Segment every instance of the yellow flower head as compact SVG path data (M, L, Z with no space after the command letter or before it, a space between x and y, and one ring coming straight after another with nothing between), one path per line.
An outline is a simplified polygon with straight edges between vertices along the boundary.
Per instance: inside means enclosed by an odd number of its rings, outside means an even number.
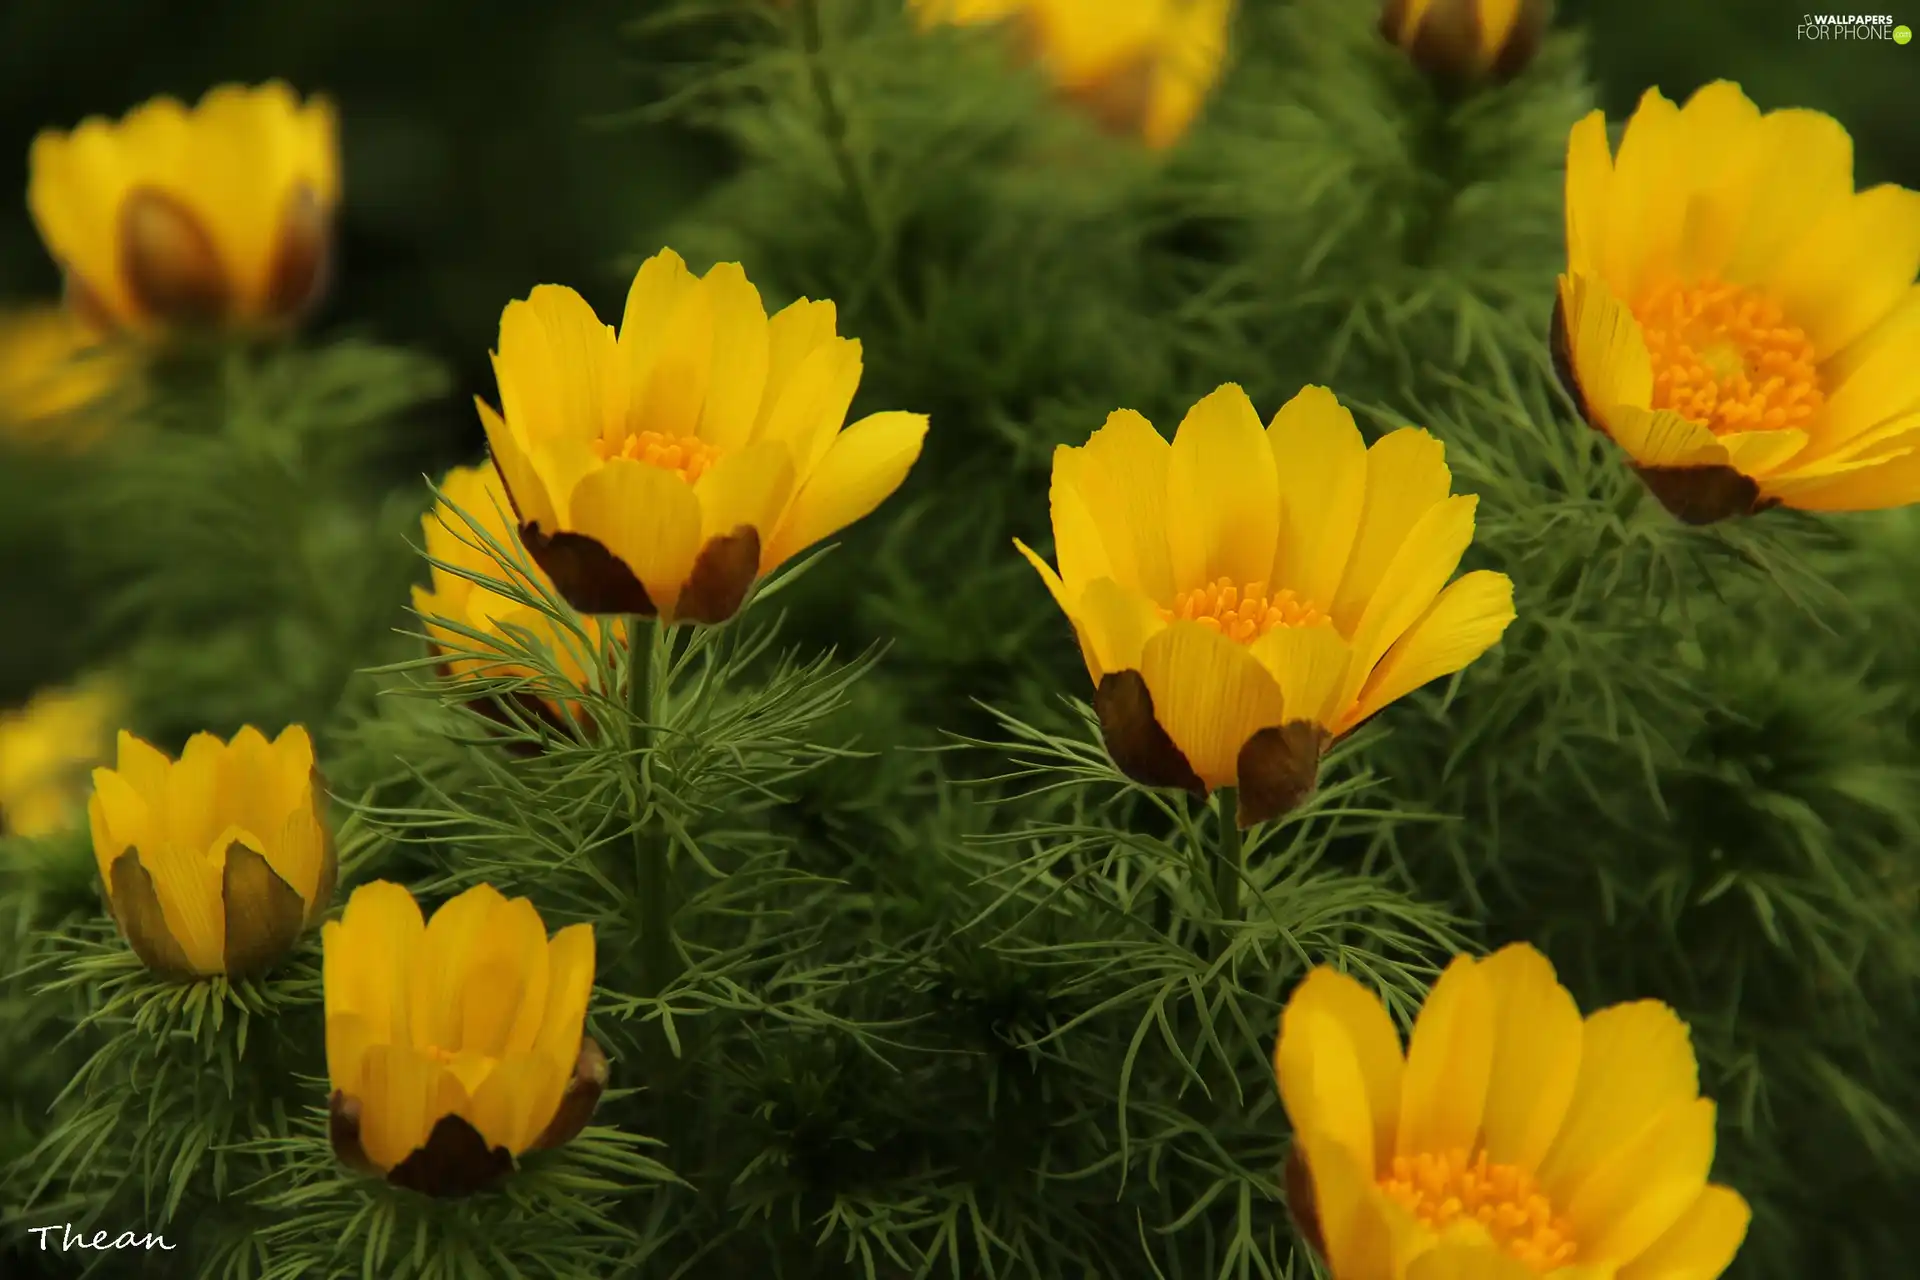
M542 285L504 310L495 362L502 412L478 402L494 459L511 497L526 547L568 601L583 613L619 613L716 623L734 616L753 582L800 551L868 514L899 486L919 454L928 422L923 415L882 411L841 430L862 371L860 343L836 335L834 305L801 299L769 319L757 291L737 264L723 263L697 278L669 249L643 263L631 287L618 335L570 288Z
M0 714L0 834L35 837L57 833L75 824L84 811L88 771L109 754L120 702L116 692L102 681L37 694L21 709Z
M1441 443L1423 430L1403 427L1368 448L1351 415L1324 387L1306 387L1264 429L1242 388L1228 383L1191 408L1170 445L1139 413L1117 410L1083 447L1060 447L1055 455L1050 503L1059 573L1019 543L1073 624L1096 689L1095 704L1114 763L1138 781L1202 793L1237 784L1242 826L1284 813L1311 791L1324 747L1390 702L1438 677L1458 671L1495 643L1514 616L1509 579L1481 570L1447 584L1472 538L1476 497L1452 495Z
M70 303L90 324L145 333L195 326L259 327L289 320L308 307L323 283L339 183L334 111L323 98L301 102L287 85L275 81L255 89L232 85L212 89L191 109L166 96L149 101L118 122L90 117L70 133L46 130L35 139L30 156L29 207L47 247L66 273Z
M577 650L579 638L563 634L547 616L435 564L431 569L432 588L412 588L413 606L434 643L442 650L472 650L473 642L433 620L442 617L503 638L522 630L546 643L560 669L577 687L586 687L588 676ZM444 499L421 521L429 558L497 579L507 572L477 545L476 535L448 505L449 501L499 543L511 549L519 540L511 520L509 499L492 464L450 470L439 486ZM535 674L530 668L506 661L457 656L448 658L449 674L490 678L530 677ZM524 698L541 714L557 720L558 707L527 694ZM586 617L584 627L597 645L600 623ZM551 584L536 564L533 572L551 590ZM625 629L615 620L612 633L623 637ZM576 703L571 709L577 719L581 711Z
M1112 132L1139 136L1149 147L1167 148L1185 134L1221 71L1234 0L909 0L924 24L970 25L1006 22L1014 25L1024 45L1063 94Z
M1504 83L1519 74L1536 56L1551 20L1551 0L1385 0L1379 25L1386 39L1404 49L1415 65L1439 83L1459 85L1482 81Z
M87 413L127 382L134 369L131 354L125 348L100 342L99 334L68 311L51 306L0 314L0 435L35 443L80 443L91 438L98 424Z
M114 916L133 950L151 969L169 976L246 975L271 967L328 908L334 885L336 859L321 813L324 791L316 773L311 741L304 727L287 727L271 744L255 727L242 727L229 744L206 732L191 737L177 763L125 730L119 733L117 766L94 769L89 815L95 852Z
M333 1146L343 1164L433 1196L468 1194L494 1182L523 1152L565 1144L585 1126L607 1080L607 1059L583 1028L596 967L592 926L575 924L548 938L543 920L527 898L506 899L489 885L476 886L442 905L427 922L405 887L377 881L354 890L341 919L323 926L323 978Z
M1319 967L1296 990L1283 1015L1274 1059L1279 1091L1295 1134L1287 1187L1294 1216L1337 1280L1529 1280L1535 1277L1714 1280L1730 1264L1745 1235L1750 1211L1738 1193L1707 1181L1715 1147L1715 1107L1699 1095L1697 1064L1687 1028L1667 1006L1650 1000L1612 1006L1584 1018L1543 955L1517 944L1484 959L1456 958L1429 993L1407 1050L1379 997L1348 976Z
M1781 504L1814 512L1878 509L1920 501L1920 321L1920 194L1890 185L1854 192L1850 137L1830 116L1800 109L1761 114L1736 85L1719 81L1700 90L1681 108L1650 90L1629 122L1615 157L1598 111L1573 128L1569 145L1566 195L1568 272L1560 278L1554 325L1555 362L1587 421L1623 448L1658 499L1682 520L1701 524Z

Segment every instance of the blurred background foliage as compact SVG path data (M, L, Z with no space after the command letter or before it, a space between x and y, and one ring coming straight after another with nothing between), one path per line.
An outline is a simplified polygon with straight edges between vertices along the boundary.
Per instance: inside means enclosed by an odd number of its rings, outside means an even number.
M1583 72L1611 117L1652 85L1678 100L1711 79L1736 79L1761 106L1832 111L1850 129L1859 183L1920 187L1920 140L1911 112L1920 48L1797 41L1798 6L1773 0L1562 0L1560 21L1584 31L1474 124L1488 232L1463 201L1435 220L1447 242L1422 249L1418 200L1364 189L1388 164L1363 124L1429 109L1380 52L1355 53L1357 24L1312 25L1330 6L1242 0L1247 22L1286 27L1286 10L1308 14L1274 43L1290 57L1238 70L1206 127L1162 174L1106 163L1048 165L1038 150L995 152L997 112L1032 114L998 81L952 122L912 111L921 65L857 40L834 71L883 120L863 134L893 186L879 211L841 204L809 87L794 76L751 84L772 101L741 109L750 75L713 43L725 27L649 24L666 6L649 0L0 0L0 189L24 192L28 143L40 127L280 76L340 105L346 195L337 283L313 330L327 341L216 381L219 422L175 422L166 453L8 459L0 477L0 707L126 650L124 628L142 627L132 720L164 740L242 720L332 719L350 671L392 653L424 492L416 478L478 457L472 395L495 396L487 355L503 304L540 281L576 286L606 317L616 315L634 260L672 242L698 265L738 255L771 302L829 295L867 347L861 405L931 412L936 429L917 474L787 602L796 635L858 651L883 638L897 648L853 690L844 717L869 746L986 731L974 697L1042 716L1061 687L1079 692L1077 660L1006 534L1044 531L1045 457L1127 404L1167 429L1197 394L1232 376L1265 411L1307 380L1329 377L1371 431L1405 413L1448 438L1459 489L1504 495L1481 523L1487 553L1521 583L1523 621L1505 648L1542 659L1516 690L1501 687L1498 654L1476 670L1474 717L1423 719L1412 706L1366 762L1401 806L1468 815L1469 821L1330 843L1327 857L1378 872L1389 860L1431 899L1490 924L1481 934L1541 941L1588 1005L1656 994L1699 1027L1710 1088L1723 1106L1723 1173L1763 1204L1744 1273L1769 1278L1885 1275L1912 1254L1920 613L1890 572L1920 554L1920 525L1903 515L1852 526L1870 551L1839 545L1810 565L1852 603L1817 623L1784 604L1776 584L1735 582L1726 608L1696 628L1624 593L1581 600L1580 565L1653 573L1682 540L1665 523L1608 522L1638 487L1581 432L1555 465L1532 470L1525 426L1557 414L1536 387L1479 397L1447 378L1396 367L1483 323L1496 369L1544 323L1565 125L1586 107ZM809 858L892 889L915 930L925 929L927 1000L971 1010L1004 1051L1013 1025L1050 1015L1030 976L955 939L935 858L914 870L872 852L954 839L980 816L955 803L937 769L900 752L812 778L807 805L791 817ZM870 1150L864 1124L919 1132L925 1100L885 1093L835 1060L768 1064L829 1147ZM335 472L300 494L279 493L226 445L194 455L196 429L243 441L249 413L284 427ZM58 287L21 201L0 207L0 306L53 297ZM1376 223L1333 227L1322 245L1302 193L1337 163L1353 182L1326 207L1408 219L1405 262L1376 244ZM288 605L228 626L217 615L234 581L195 591L196 554L231 575L256 572ZM956 229L942 201L978 199L967 157L930 152L957 137L1012 167L986 214ZM74 529L59 500L72 467L118 468L115 511ZM1405 319L1395 310L1420 283L1428 248L1472 284L1455 311ZM717 65L743 72L666 119L637 110ZM24 1058L39 1022L0 1017L0 1059ZM9 897L0 955L44 906ZM1295 136L1265 135L1252 117L1285 103ZM1528 505L1566 502L1551 549ZM897 815L898 796L927 798L927 834ZM378 718L358 735L368 777L378 776ZM874 225L908 236L873 269ZM1316 257L1309 290L1283 283L1305 248ZM1546 745L1572 753L1584 771L1545 773ZM171 516L136 546L139 502ZM276 679L230 688L231 671L271 667ZM131 593L127 575L158 562L174 568ZM1081 298L1060 311L1022 311L1025 299ZM375 421L399 432L333 447ZM1622 713L1598 703L1626 688L1639 700ZM192 419L191 397L165 400L169 414Z

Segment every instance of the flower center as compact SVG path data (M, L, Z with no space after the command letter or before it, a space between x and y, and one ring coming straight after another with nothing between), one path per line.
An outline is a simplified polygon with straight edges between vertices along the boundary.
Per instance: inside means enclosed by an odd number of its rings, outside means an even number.
M696 483L704 472L719 457L719 451L706 442L691 436L674 436L652 430L644 430L624 437L616 450L602 437L594 441L595 452L603 460L625 458L679 473L690 484Z
M1224 577L1208 585L1177 594L1172 608L1159 608L1160 615L1165 621L1186 620L1200 623L1240 643L1249 643L1280 626L1308 626L1328 624L1330 620L1314 604L1300 599L1288 588L1269 596L1266 583L1252 583L1243 588Z
M1553 1207L1528 1173L1515 1166L1490 1162L1483 1150L1470 1159L1465 1151L1457 1148L1444 1153L1396 1157L1378 1182L1382 1191L1437 1232L1464 1221L1478 1222L1502 1251L1542 1275L1572 1262L1578 1250L1570 1225Z
M1693 284L1663 283L1649 290L1632 309L1645 335L1654 376L1652 408L1672 410L1718 434L1803 427L1824 404L1816 351L1806 332L1788 321L1776 300L1718 280Z

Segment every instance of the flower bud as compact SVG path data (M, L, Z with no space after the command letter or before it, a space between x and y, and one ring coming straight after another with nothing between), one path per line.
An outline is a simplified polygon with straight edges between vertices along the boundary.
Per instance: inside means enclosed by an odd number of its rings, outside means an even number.
M1422 71L1442 86L1458 87L1485 82L1500 84L1513 79L1533 61L1551 19L1551 0L1385 0L1379 26L1386 39L1402 48Z

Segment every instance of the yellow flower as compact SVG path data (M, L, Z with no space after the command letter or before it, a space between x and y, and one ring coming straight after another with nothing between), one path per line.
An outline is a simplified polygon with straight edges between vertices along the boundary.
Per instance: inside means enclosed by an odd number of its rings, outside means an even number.
M119 734L117 765L93 771L94 792L88 809L96 857L115 918L134 951L150 968L167 976L246 975L268 969L328 907L336 878L334 851L322 819L323 794L308 733L296 724L269 743L255 727L242 727L229 744L206 732L192 736L177 763L125 730Z
M333 108L322 98L301 103L289 86L274 81L256 89L230 85L213 88L192 110L166 96L149 101L116 123L91 117L70 133L41 132L31 150L28 204L44 241L66 274L71 306L93 325L147 333L186 325L265 326L295 318L317 296L323 280L340 184Z
M1617 156L1611 155L1604 120L1596 111L1572 130L1567 165L1568 272L1560 278L1554 325L1555 363L1588 422L1624 448L1652 492L1680 519L1701 524L1781 504L1814 512L1878 509L1920 501L1920 323L1920 194L1890 185L1854 192L1851 139L1837 121L1816 112L1789 109L1762 115L1734 83L1718 82L1699 90L1682 109L1650 90L1627 126Z
M1439 82L1455 86L1484 80L1502 84L1519 74L1535 57L1551 20L1551 0L1385 0L1379 24L1386 39L1402 48L1420 69Z
M859 342L835 335L835 306L801 299L768 320L759 295L737 264L718 264L705 277L693 277L677 254L668 249L643 264L632 283L618 335L570 288L542 285L504 310L495 365L503 412L477 401L496 464L512 498L523 542L566 599L582 613L619 613L716 623L734 616L753 582L800 551L865 516L898 487L918 456L928 423L924 415L882 411L841 430L863 368Z
M589 675L577 651L581 641L560 629L545 615L436 565L431 568L432 588L412 587L413 606L435 646L444 651L473 650L474 643L433 619L443 618L504 639L521 630L546 643L560 669L577 687L586 687ZM501 545L511 548L519 541L510 517L511 506L494 466L453 468L439 485L444 500L421 520L428 557L496 580L508 573L475 543L478 536L446 505L450 501ZM448 658L447 672L455 677L509 678L534 676L532 668L504 660L457 656ZM523 693L518 698L532 710L559 725L557 704ZM584 628L598 645L601 624L587 617ZM533 572L550 590L552 585L536 565ZM612 634L623 638L625 629L615 620ZM576 703L569 707L576 719L583 713Z
M1141 414L1117 410L1083 447L1061 447L1055 454L1050 503L1059 573L1018 542L1073 624L1096 689L1095 702L1109 751L1119 768L1146 785L1182 787L1199 795L1235 784L1242 826L1284 813L1311 792L1324 748L1388 703L1471 662L1496 642L1514 616L1508 578L1481 570L1447 584L1473 536L1476 497L1452 495L1441 443L1423 430L1403 427L1368 448L1350 414L1325 388L1305 387L1264 429L1242 388L1228 383L1191 408L1170 445Z
M97 333L67 311L51 306L0 314L0 434L26 442L80 444L92 439L101 424L88 412L126 384L134 368L130 351L101 341Z
M586 923L564 927L549 940L541 916L526 898L507 899L488 885L474 887L442 905L427 923L407 889L379 881L354 890L341 919L323 926L323 985L334 1148L343 1164L433 1196L468 1194L494 1182L526 1151L563 1145L583 1129L608 1079L607 1059L583 1028L595 971L594 934Z
M38 693L20 710L0 714L0 833L29 837L51 835L76 824L84 810L88 771L107 756L120 699L106 682L96 681L71 688Z
M1221 71L1234 0L909 0L924 24L974 25L1005 22L1013 24L1021 40L1061 93L1114 133L1137 135L1150 147L1165 148L1184 136Z
M1571 1280L1713 1280L1729 1266L1745 1235L1750 1211L1738 1193L1707 1181L1715 1146L1715 1105L1699 1096L1697 1064L1686 1027L1667 1006L1650 1000L1612 1006L1584 1018L1543 955L1517 944L1484 959L1455 958L1423 1004L1407 1051L1381 1000L1355 980L1322 966L1300 984L1283 1014L1275 1057L1276 1081L1295 1136L1288 1172L1289 1202L1296 1219L1337 1280L1522 1280L1542 1276Z

